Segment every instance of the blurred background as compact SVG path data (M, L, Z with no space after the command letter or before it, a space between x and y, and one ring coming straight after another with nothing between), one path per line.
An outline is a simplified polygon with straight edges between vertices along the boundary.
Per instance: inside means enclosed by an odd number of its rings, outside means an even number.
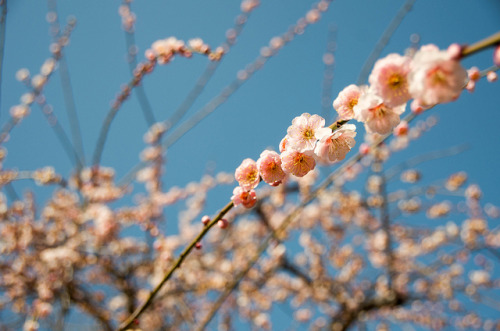
M283 34L312 8L313 1L264 0L250 15L235 43L221 61L213 77L179 123L188 120L236 80L239 88L207 117L168 148L164 182L166 189L173 186L185 187L190 181L198 181L205 173L232 172L247 157L257 159L263 149L270 147L276 150L293 118L305 112L320 114L331 122L337 115L330 104L344 87L357 81L364 63L405 2L394 0L369 1L365 0L334 1L317 23L307 26L304 31L267 60L263 66L245 81L237 80L237 74L257 59L272 38ZM119 13L120 1L57 1L58 19L63 27L70 16L76 18L76 25L63 52L71 84L55 72L44 89L44 95L68 136L70 126L63 90L71 87L83 143L86 165L90 165L100 129L112 102L123 85L130 81L130 34L124 31ZM499 82L489 83L484 79L477 83L475 93L464 92L457 102L441 105L423 114L423 118L434 114L440 123L392 159L393 165L413 156L457 146L467 146L466 152L422 165L424 180L431 182L459 171L467 171L470 183L479 183L486 201L500 206L500 129ZM409 10L381 53L381 57L394 52L402 54L416 40L421 44L433 43L444 49L452 43L471 44L500 30L500 0L458 0L426 1L406 2ZM227 32L241 13L239 1L136 0L129 5L136 18L133 30L138 61L143 61L145 51L154 41L172 36L185 41L199 37L214 49L225 42ZM0 124L9 121L9 110L28 89L14 77L19 69L26 68L35 76L46 58L51 56L49 49L52 39L46 13L53 10L55 1L8 1L1 87ZM39 108L33 105L31 114L14 129L5 145L8 155L4 164L4 169L33 170L49 165L66 178L72 174L75 162L64 153L56 136ZM146 76L142 84L157 122L170 117L182 103L209 63L207 57L195 54L191 59L178 57L166 66L157 66L152 74ZM103 151L102 165L115 168L117 179L123 178L140 160L139 155L144 146L143 137L149 126L144 118L137 95L133 93L117 113ZM209 197L206 214L213 214L229 201L233 187L223 187ZM467 68L474 66L484 70L492 65L492 49L468 57L462 64ZM19 195L35 184L25 181L12 184ZM42 188L37 201L43 203L51 189ZM364 128L358 124L357 149L362 140ZM325 87L325 73L334 77ZM332 58L324 53L333 54L334 64L325 70ZM169 213L175 223L176 210ZM323 168L322 173L328 173L332 168ZM175 125L166 135L175 131Z

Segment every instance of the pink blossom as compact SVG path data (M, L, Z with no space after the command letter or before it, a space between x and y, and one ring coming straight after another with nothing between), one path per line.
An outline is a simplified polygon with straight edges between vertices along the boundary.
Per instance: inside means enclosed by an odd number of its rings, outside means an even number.
M248 191L256 187L260 180L259 174L256 162L250 158L246 158L241 164L235 171L235 177L239 184L242 188Z
M462 53L463 47L455 42L448 47L447 52L450 58L451 59L456 60L460 60Z
M314 152L322 163L329 164L343 160L348 152L354 147L355 143L354 137L356 136L356 128L354 124L344 124L343 126L327 136L324 136L317 144Z
M434 45L425 45L415 55L410 67L409 80L409 91L413 98L418 99L422 105L431 105L453 101L458 97L465 86L467 79L467 73L458 61L452 59L446 51L441 51Z
M354 113L353 109L355 105L357 105L359 98L361 94L361 89L357 85L351 84L342 90L334 101L333 104L334 109L338 112L340 119L347 120L354 118Z
M408 133L409 128L408 123L407 121L402 121L394 128L393 133L396 136L406 136Z
M479 68L474 66L467 70L467 73L470 80L476 81L480 79L481 77L481 73L479 69Z
M322 138L322 136L329 133L328 128L324 128L325 120L319 115L311 115L308 113L303 113L302 115L293 119L292 124L287 130L288 136L287 142L289 146L300 151L313 150L317 140Z
M496 66L500 66L500 45L497 45L494 51L493 57L493 61Z
M367 131L382 134L388 134L400 121L400 115L405 111L406 104L394 107L390 107L386 105L381 97L377 95L371 90L366 89L366 92L362 94L357 105L354 107L355 119L361 122L364 122Z
M498 78L498 77L497 73L493 71L490 71L488 72L486 77L487 77L488 82L495 82Z
M244 189L239 186L233 190L233 195L231 198L235 206L241 204L246 208L250 208L254 206L257 200L256 196L256 192L253 189L249 191L244 190Z
M304 176L315 167L316 163L312 151L308 151L302 152L295 150L291 149L287 150L281 154L282 166L285 173L290 173L298 177L302 177Z
M369 82L374 91L383 98L385 104L392 107L406 103L411 97L408 91L408 81L407 77L410 69L410 58L406 56L402 56L398 54L393 53L377 61L369 78Z
M367 155L370 151L370 145L366 143L362 143L359 148L359 153L361 153L363 155Z
M285 174L281 167L282 162L279 154L273 151L266 150L261 153L260 157L257 161L257 167L262 178L264 182L269 184L280 183L285 176Z
M285 136L280 142L279 147L280 153L284 152L286 149L288 140L288 136Z

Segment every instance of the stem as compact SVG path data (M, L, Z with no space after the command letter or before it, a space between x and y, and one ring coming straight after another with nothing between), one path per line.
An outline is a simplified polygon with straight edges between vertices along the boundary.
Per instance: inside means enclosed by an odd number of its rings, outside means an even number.
M176 269L180 267L182 263L192 250L195 246L218 221L230 210L234 207L232 200L219 212L215 218L208 223L198 235L191 242L184 250L160 282L150 293L146 301L137 308L132 315L131 315L119 326L118 330L123 331L129 328L144 311L152 304L153 300L163 286L171 277Z
M69 120L70 128L75 155L75 161L78 173L85 163L85 155L83 147L83 143L82 134L80 129L80 125L77 113L75 100L72 86L70 76L68 65L66 60L66 56L62 56L62 49L61 52L61 56L59 60L59 71L66 111ZM49 10L56 13L56 18L52 24L54 31L60 31L60 25L58 20L57 1L55 0L48 1ZM58 34L53 36L55 41L57 41Z
M135 89L135 93L138 99L140 107L144 118L148 126L152 126L156 121L151 105L148 98L142 85L137 85ZM127 52L129 56L128 60L130 72L133 76L133 72L137 65L137 52L130 52L135 46L135 35L133 27L131 30L125 29L125 37ZM130 11L131 3L128 1L122 1L122 5L127 6Z
M392 20L387 28L384 32L372 51L370 55L364 64L357 81L357 86L365 83L372 68L375 62L380 56L381 53L388 43L390 39L401 23L405 17L407 13L411 10L414 4L415 0L407 0Z
M492 47L498 44L500 44L500 31L496 33L473 44L469 46L466 46L462 51L462 57L465 57L473 54L487 48Z
M208 82L214 74L220 63L220 61L215 62L210 62L198 79L195 85L188 94L181 104L171 116L164 122L167 128L175 126L195 102L204 89ZM251 12L245 12L238 16L235 21L236 22L232 29L236 32L233 39L227 38L225 42L221 47L229 49L234 45L250 15Z

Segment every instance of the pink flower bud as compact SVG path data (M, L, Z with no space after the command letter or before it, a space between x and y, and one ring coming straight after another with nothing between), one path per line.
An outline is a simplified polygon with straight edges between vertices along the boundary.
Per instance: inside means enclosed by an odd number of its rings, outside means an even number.
M207 215L206 215L202 217L201 222L205 225L207 225L210 221L210 217Z
M217 224L218 224L218 226L222 229L226 229L228 226L229 225L227 220L225 219L220 219Z
M497 73L493 71L489 71L486 76L488 81L490 82L494 82L497 81L498 77Z

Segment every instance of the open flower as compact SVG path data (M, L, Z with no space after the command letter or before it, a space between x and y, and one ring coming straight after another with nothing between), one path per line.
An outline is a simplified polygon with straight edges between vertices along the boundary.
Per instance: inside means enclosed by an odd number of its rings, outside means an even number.
M400 120L400 115L405 111L406 104L394 107L390 107L384 103L383 99L372 91L374 90L368 89L360 98L358 104L354 107L355 115L355 119L361 122L364 122L367 131L382 134L390 133L393 128L399 124Z
M392 107L406 103L411 97L408 90L408 79L407 77L409 72L411 59L407 56L403 56L393 53L382 59L378 60L375 64L372 72L369 77L369 83L376 93L381 96L385 104Z
M349 120L354 118L354 111L353 109L355 105L357 105L359 98L361 94L361 89L357 85L351 84L342 90L334 101L333 104L334 109L338 112L340 119L345 120Z
M316 165L313 152L309 151L300 152L291 148L290 150L287 150L281 154L282 168L285 173L290 173L298 177L302 177L306 175L309 171L313 170Z
M287 131L287 148L289 146L294 149L301 151L309 150L313 150L317 140L322 138L324 135L329 133L329 128L324 128L325 121L320 115L310 115L309 113L305 113L300 116L293 119L292 124Z
M246 208L250 208L254 206L257 200L256 196L256 192L253 189L249 191L244 190L242 187L238 186L233 191L233 195L231 198L235 206L241 204Z
M260 157L257 161L257 167L260 174L264 182L273 185L279 184L283 179L285 177L285 173L281 167L282 162L279 154L273 151L266 150L261 153Z
M409 76L409 90L412 97L419 100L422 105L427 106L453 101L458 97L465 86L467 81L467 73L457 60L451 58L448 52L439 50L436 45L425 45L416 53L412 61Z
M238 182L241 187L246 190L249 191L256 187L260 180L260 178L256 162L250 158L246 158L241 164L235 171L235 178Z
M355 143L354 137L356 136L356 128L354 124L344 124L343 126L329 135L323 137L317 144L314 151L321 163L330 164L343 160L348 152L354 147Z

